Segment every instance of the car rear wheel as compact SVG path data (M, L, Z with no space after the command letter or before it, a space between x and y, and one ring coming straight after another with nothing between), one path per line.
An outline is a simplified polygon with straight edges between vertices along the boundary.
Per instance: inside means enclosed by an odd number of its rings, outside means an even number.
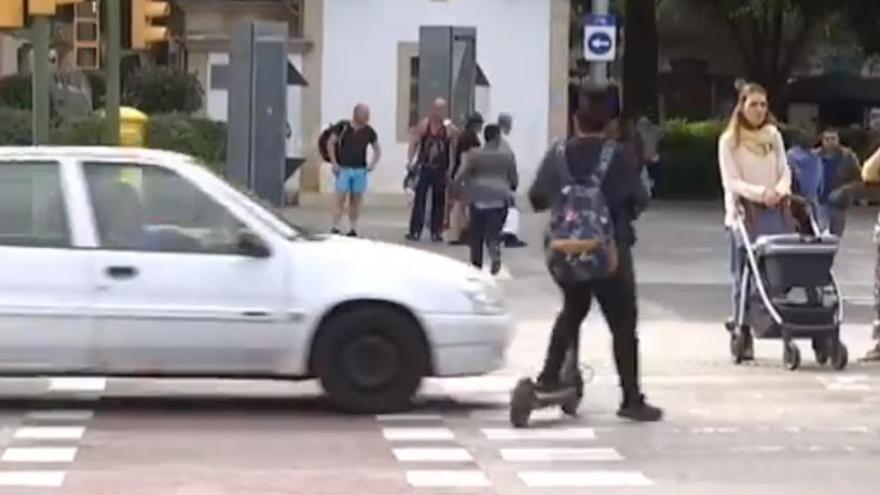
M429 356L420 330L412 318L400 311L378 305L355 308L333 316L322 327L315 346L314 365L315 372L331 401L338 407L346 411L358 413L384 413L401 411L408 408L428 368Z

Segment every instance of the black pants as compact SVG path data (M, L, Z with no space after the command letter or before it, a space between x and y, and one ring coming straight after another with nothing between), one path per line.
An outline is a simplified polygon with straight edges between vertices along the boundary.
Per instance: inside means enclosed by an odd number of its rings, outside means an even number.
M638 398L640 394L638 363L638 338L636 333L637 315L636 289L632 253L628 247L620 247L618 271L612 277L605 280L561 286L564 297L564 305L555 322L543 370L539 378L543 383L558 383L562 365L567 351L579 342L580 328L590 309L594 295L598 301L613 335L613 349L615 361L625 402Z
M445 212L447 178L445 169L423 166L418 177L415 190L415 194L410 221L410 234L414 236L420 236L424 227L426 203L429 190L431 194L431 208L430 229L433 236L440 236L443 231Z
M483 265L483 253L484 245L488 250L489 257L492 262L500 262L501 256L501 234L507 215L507 208L479 208L474 205L469 206L469 239L471 264L481 269Z

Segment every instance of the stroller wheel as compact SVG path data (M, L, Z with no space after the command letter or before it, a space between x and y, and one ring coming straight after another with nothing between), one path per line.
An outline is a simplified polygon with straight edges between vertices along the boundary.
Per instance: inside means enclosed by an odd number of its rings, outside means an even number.
M834 345L834 340L830 339L813 339L813 346L816 362L821 366L825 366L829 361L833 353Z
M801 362L801 358L799 349L794 342L790 342L785 345L783 356L784 366L789 370L794 371L800 366Z
M848 363L848 349L843 343L838 341L833 348L833 354L831 358L832 365L834 369L839 371L845 369Z

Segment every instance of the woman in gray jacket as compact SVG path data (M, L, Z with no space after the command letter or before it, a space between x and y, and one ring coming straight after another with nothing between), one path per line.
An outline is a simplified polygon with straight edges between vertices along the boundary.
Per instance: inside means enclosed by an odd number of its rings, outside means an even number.
M513 204L514 192L518 185L518 176L514 155L502 147L500 128L496 125L488 125L484 130L484 147L469 151L463 158L463 162L455 178L456 182L461 184L469 210L469 231L470 257L473 265L482 269L483 261L483 247L487 247L491 263L491 274L497 274L501 267L501 234L506 218L509 206Z

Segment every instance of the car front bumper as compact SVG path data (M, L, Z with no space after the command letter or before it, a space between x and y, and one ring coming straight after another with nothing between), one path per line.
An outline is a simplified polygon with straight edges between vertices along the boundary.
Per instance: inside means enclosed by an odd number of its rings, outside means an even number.
M426 315L424 319L432 350L434 376L443 377L486 374L496 370L504 365L506 351L512 340L514 325L512 317L508 314L492 315L466 314L454 315Z

